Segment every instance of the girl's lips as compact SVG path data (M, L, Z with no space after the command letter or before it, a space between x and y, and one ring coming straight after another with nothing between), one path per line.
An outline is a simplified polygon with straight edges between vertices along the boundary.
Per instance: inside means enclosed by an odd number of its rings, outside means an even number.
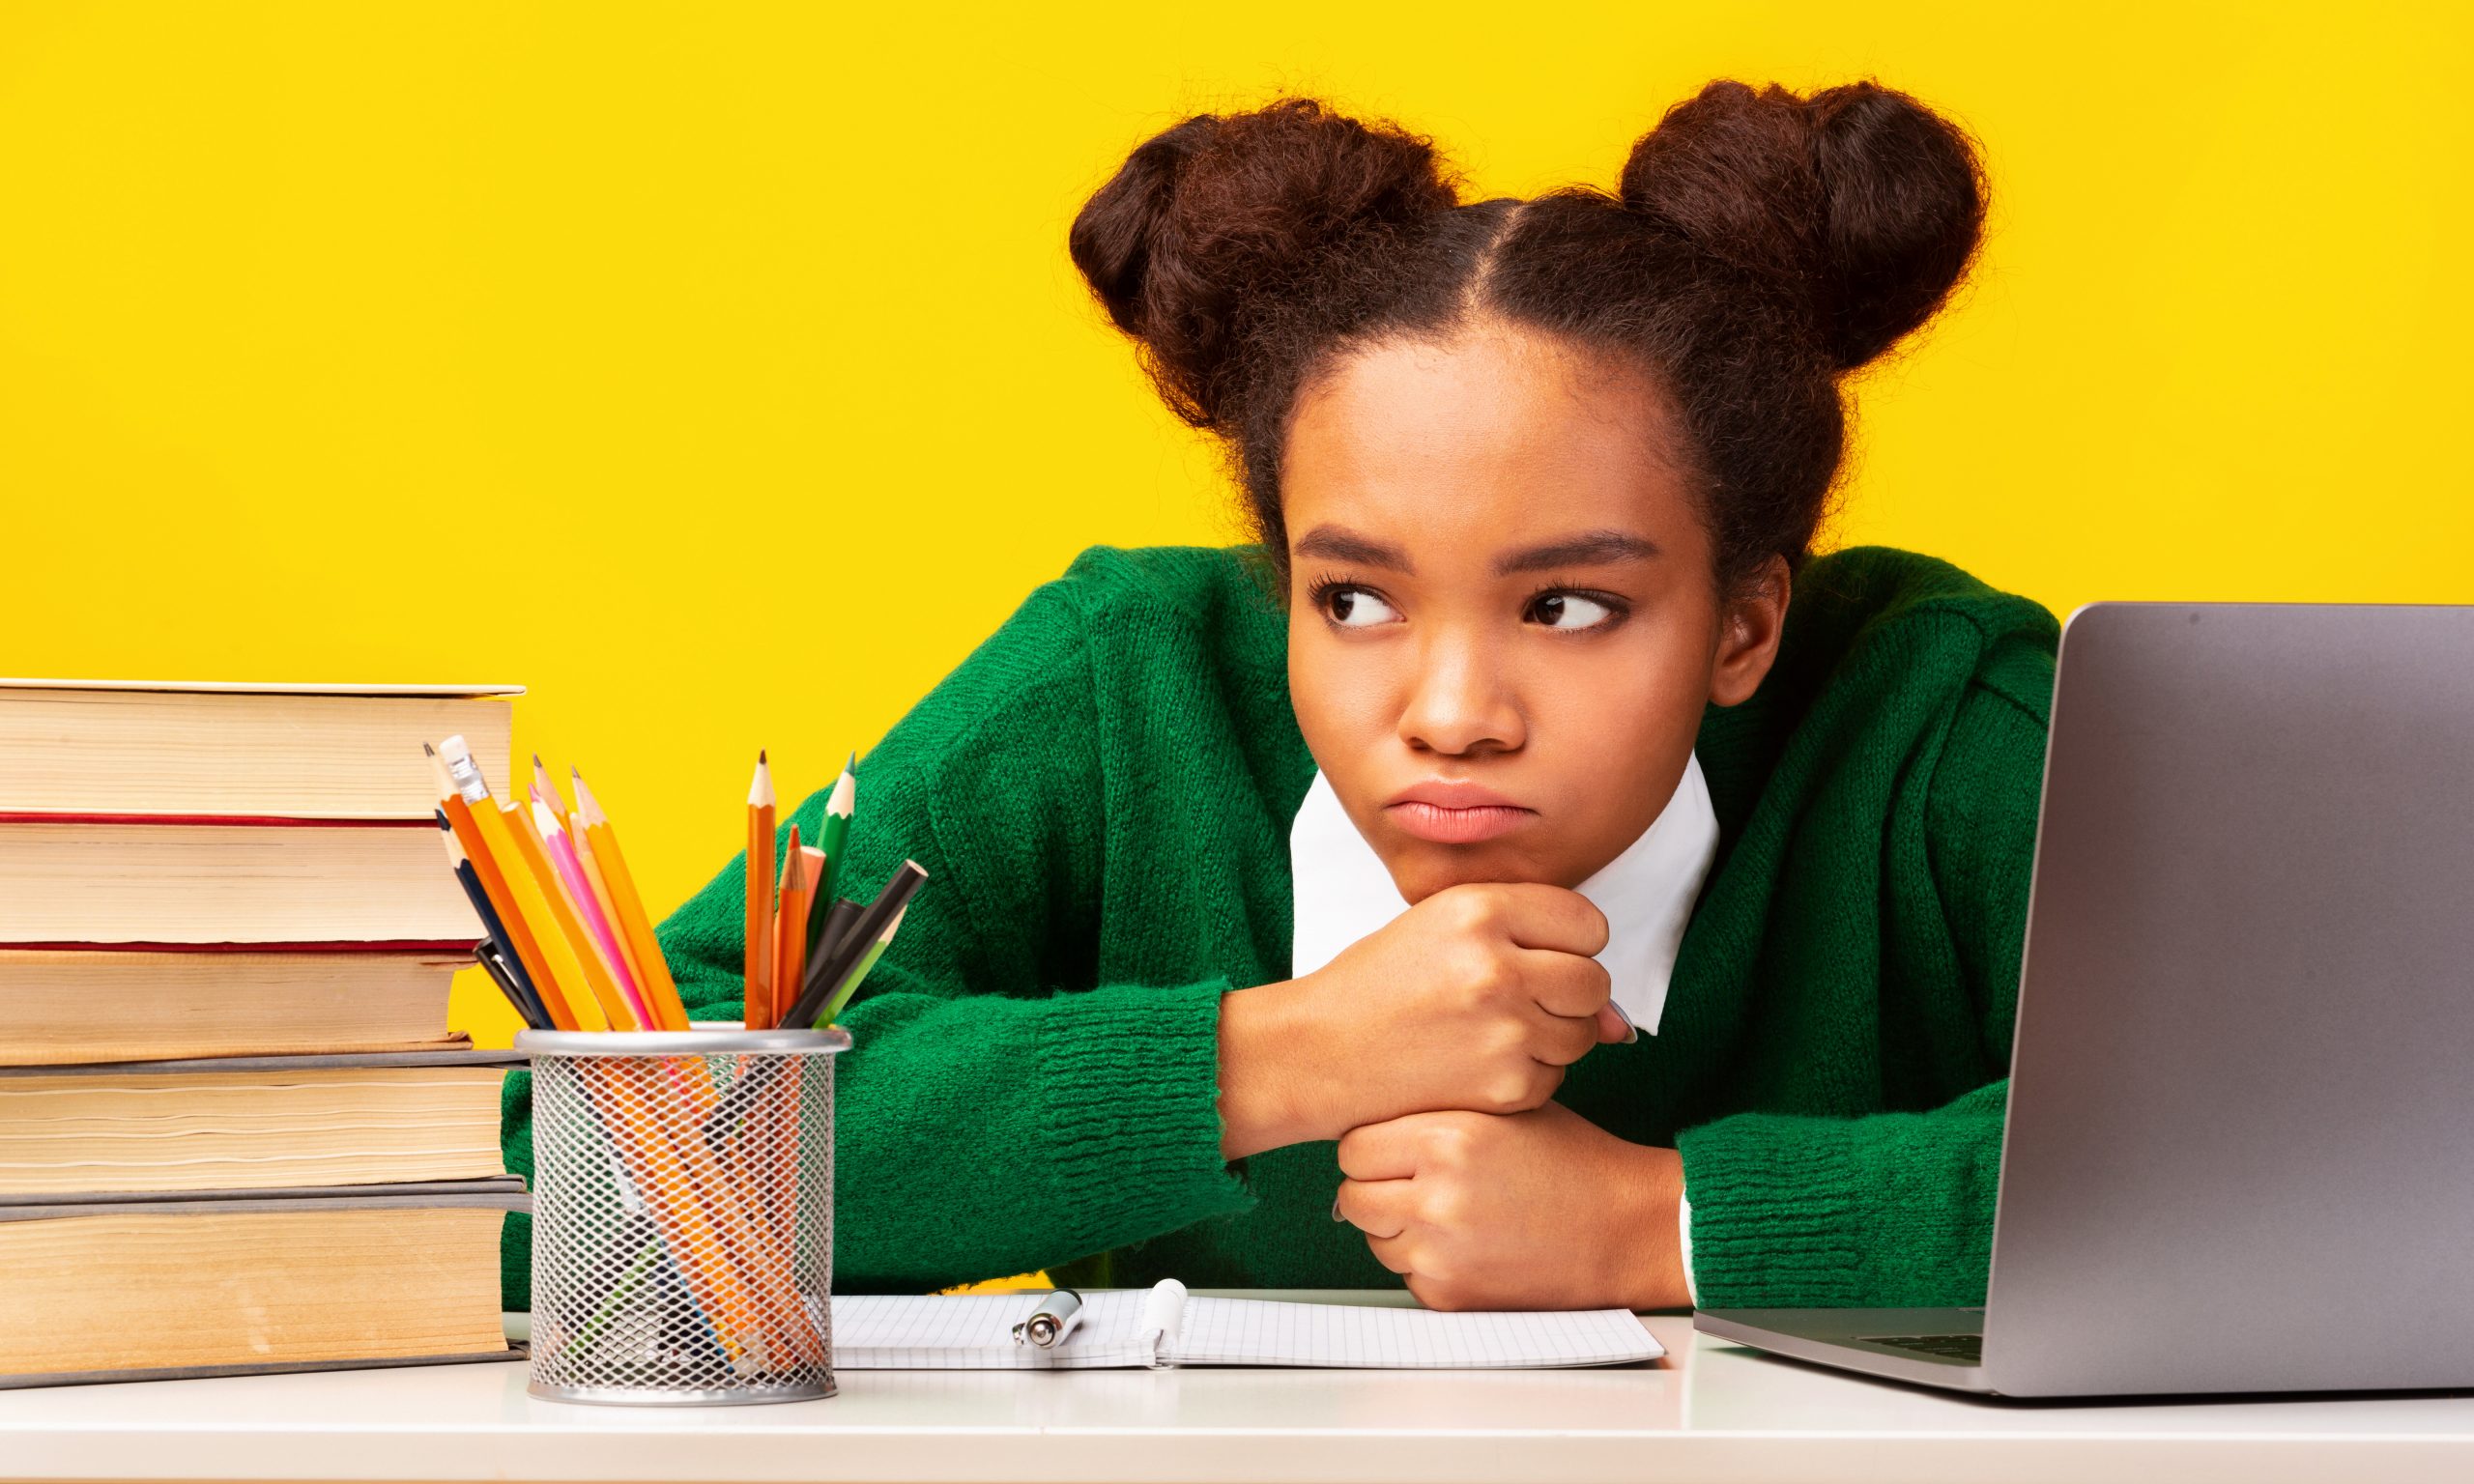
M1387 815L1406 833L1423 840L1442 843L1470 843L1494 839L1516 828L1534 816L1534 811L1513 806L1488 805L1455 808L1421 801L1405 801L1386 806Z

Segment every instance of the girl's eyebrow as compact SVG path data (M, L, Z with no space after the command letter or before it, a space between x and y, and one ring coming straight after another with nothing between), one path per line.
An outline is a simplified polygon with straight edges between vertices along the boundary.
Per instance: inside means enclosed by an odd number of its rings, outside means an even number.
M1345 528L1326 524L1318 526L1298 539L1294 548L1294 556L1311 556L1388 569L1414 576L1414 563L1403 550L1361 535Z
M1625 560L1648 560L1662 554L1656 543L1645 537L1615 529L1596 529L1499 556L1493 565L1497 576L1567 566L1594 565Z

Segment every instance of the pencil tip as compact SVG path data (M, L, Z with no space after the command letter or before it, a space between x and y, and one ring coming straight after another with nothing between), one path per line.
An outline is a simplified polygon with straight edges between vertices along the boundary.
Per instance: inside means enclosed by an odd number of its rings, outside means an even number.
M851 750L846 761L845 772L849 772L855 770L855 750Z
M539 754L536 752L532 755L532 759L535 768L539 769L543 767L542 760Z
M759 759L760 765L765 765L767 761L767 755L766 750L761 748Z
M429 743L423 741L422 746L425 756L436 756L434 747Z
M571 776L579 780L581 779L580 766L571 765Z

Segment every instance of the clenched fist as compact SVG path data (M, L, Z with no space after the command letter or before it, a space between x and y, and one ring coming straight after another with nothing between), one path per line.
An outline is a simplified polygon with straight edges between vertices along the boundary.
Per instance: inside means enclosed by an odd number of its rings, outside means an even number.
M1423 1112L1457 1109L1500 1113L1537 1108L1552 1096L1568 1068L1599 1042L1628 1039L1629 1029L1609 1004L1610 978L1593 956L1607 944L1607 922L1596 906L1577 893L1543 883L1468 883L1438 891L1309 975L1223 996L1220 1030L1223 1154L1232 1158L1288 1143L1337 1138L1351 1128Z
M1457 1112L1422 1114L1353 1129L1339 1141L1338 1156L1344 1176L1334 1213L1365 1232L1371 1251L1426 1306L1439 1309L1663 1308L1688 1304L1677 1220L1683 1184L1681 1158L1673 1150L1631 1144L1607 1133L1560 1104L1509 1115Z

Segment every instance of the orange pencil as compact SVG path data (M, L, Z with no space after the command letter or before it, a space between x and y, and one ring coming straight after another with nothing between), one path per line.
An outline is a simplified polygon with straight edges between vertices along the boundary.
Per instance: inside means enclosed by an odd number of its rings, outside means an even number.
M761 750L748 799L748 838L744 868L746 921L743 985L743 1025L749 1030L772 1028L772 947L770 938L774 907L775 832L775 796L765 752Z
M613 824L578 770L570 770L576 798L579 840L589 840L595 863L608 889L640 985L664 1030L690 1030L689 1018L625 860Z
M713 1318L716 1336L735 1361L743 1352L733 1326L721 1320L734 1311L765 1318L745 1286L731 1220L736 1213L722 1211L724 1187L708 1184L702 1192L681 1156L684 1149L700 1142L690 1132L683 1140L644 1112L660 1101L665 1092L651 1081L651 1068L623 1059L610 1061L583 1074L583 1087L604 1127L615 1137L631 1180L646 1203L699 1306Z
M450 823L483 881L485 892L503 891L514 911L501 913L524 956L546 1006L561 1029L605 1031L610 1025L590 992L584 968L560 928L541 880L529 865L460 734L446 739L439 749L460 790L445 801ZM477 808L468 795L477 794Z
M601 953L551 862L547 846L528 810L510 807L499 812L521 860L543 892L555 932L562 937L579 968L578 976L607 1023L599 1028L631 1031L645 1028L628 1007L623 994L602 959Z
M801 846L798 826L794 822L790 828L783 862L780 896L774 923L773 1006L767 1018L778 1028L790 1007L785 997L794 997L804 972L807 918L812 908L817 880L809 858L819 853Z
M462 847L509 937L510 944L532 977L557 1030L577 1030L576 1019L552 975L544 968L545 956L531 931L505 877L488 854L470 809L460 795L451 794L441 804L449 820L450 832Z
M580 815L571 813L567 818L567 837L582 873L603 919L611 926L621 962L630 977L642 989L644 979L633 944L629 943L617 914L616 901L606 876L594 855L590 839L582 827Z

